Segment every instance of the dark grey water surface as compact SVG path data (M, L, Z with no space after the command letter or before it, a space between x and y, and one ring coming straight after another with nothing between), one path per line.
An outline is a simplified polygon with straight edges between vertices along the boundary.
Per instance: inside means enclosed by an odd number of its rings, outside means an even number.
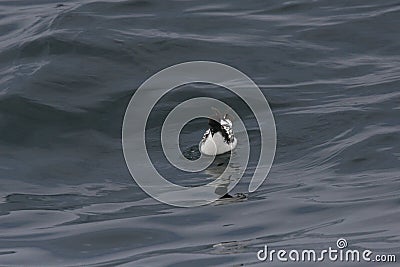
M295 1L133 1L115 0L93 1L10 1L0 0L0 265L103 266L116 265L137 266L190 266L285 265L274 263L258 263L256 253L265 243L274 248L297 249L334 247L338 237L346 238L351 248L370 249L375 253L398 254L400 246L400 115L400 1L337 0ZM194 208L175 208L152 200L133 181L124 162L121 143L121 127L125 109L136 88L154 73L168 66L191 60L210 60L228 64L246 73L259 85L272 108L276 121L278 140L276 157L267 181L245 200L223 200L213 205ZM155 142L151 149L156 163L175 182L187 185L207 182L208 173L181 175L160 158L162 151L157 142L163 116L183 99L200 95L218 98L239 109L248 128L253 147L249 168L254 167L259 139L254 117L243 108L240 100L223 89L186 86L166 96L153 112L148 139ZM182 149L196 145L204 130L205 122L199 119L183 130ZM234 193L246 193L251 172L246 174Z

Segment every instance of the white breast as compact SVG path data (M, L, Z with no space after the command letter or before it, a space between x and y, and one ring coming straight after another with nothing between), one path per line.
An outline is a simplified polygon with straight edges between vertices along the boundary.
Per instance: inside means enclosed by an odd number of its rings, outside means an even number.
M200 146L199 148L201 152L202 153L206 155L212 155L212 156L216 155L223 154L234 149L237 144L237 140L238 139L234 138L233 142L229 143L225 142L223 137L221 133L219 132L218 132L213 135L212 136L210 132L208 135L205 139L200 142Z

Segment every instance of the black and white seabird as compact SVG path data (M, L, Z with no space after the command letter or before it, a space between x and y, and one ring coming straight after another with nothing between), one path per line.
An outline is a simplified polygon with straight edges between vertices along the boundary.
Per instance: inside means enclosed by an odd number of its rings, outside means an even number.
M222 118L221 118L219 122L210 118L208 123L210 128L205 132L199 146L201 153L214 156L215 155L223 154L232 150L237 146L237 140L234 136L232 125L232 121L229 119L227 114Z

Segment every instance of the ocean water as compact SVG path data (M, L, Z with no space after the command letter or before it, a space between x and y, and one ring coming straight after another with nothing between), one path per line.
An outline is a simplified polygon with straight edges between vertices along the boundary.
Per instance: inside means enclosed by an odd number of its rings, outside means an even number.
M259 262L256 253L266 245L275 249L322 249L336 246L337 239L345 238L352 249L370 249L375 254L395 254L400 262L400 36L398 28L400 13L400 1L337 0L291 1L146 1L110 0L96 1L0 0L0 266L279 266L290 263ZM248 194L247 187L256 163L260 139L254 117L238 98L224 89L201 85L188 85L167 94L152 112L147 136L153 162L172 181L184 185L197 185L205 183L225 166L217 166L197 174L180 173L164 159L159 142L161 124L168 112L183 100L196 96L207 96L223 100L239 113L248 128L252 147L248 172L231 194L245 194L246 198L222 199L211 205L193 208L178 208L155 201L140 189L131 177L124 160L121 141L121 130L125 110L137 87L154 73L174 64L193 60L210 60L230 65L242 71L255 81L269 102L276 121L277 147L275 159L267 179L257 191ZM181 149L187 153L196 147L207 125L205 120L195 120L181 132ZM326 262L311 265L360 266L366 263ZM310 266L306 261L292 265Z

